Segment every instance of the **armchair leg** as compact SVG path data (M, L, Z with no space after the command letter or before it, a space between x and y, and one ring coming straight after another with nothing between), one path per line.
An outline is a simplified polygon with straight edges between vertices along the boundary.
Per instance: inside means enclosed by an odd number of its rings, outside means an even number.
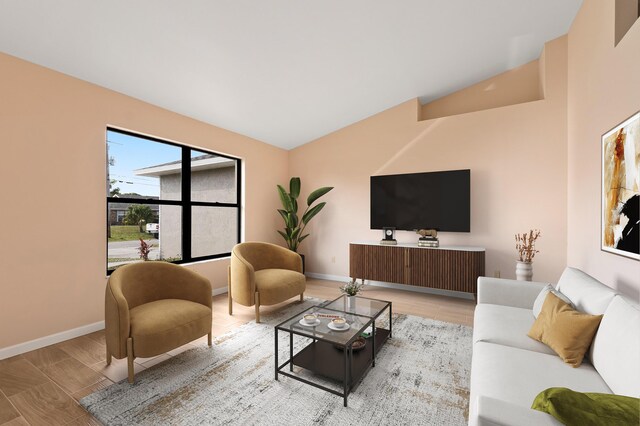
M300 294L300 301L303 302L304 300L304 292Z
M233 315L233 305L231 289L231 268L229 265L228 272L228 307L229 315Z
M131 384L135 383L134 382L134 363L133 346L132 339L130 336L127 340L127 352L128 374L128 382Z
M212 332L209 332L208 335L208 346L211 347L212 345Z
M255 311L256 323L260 323L260 313L259 309L260 303L259 293L257 291L255 294Z

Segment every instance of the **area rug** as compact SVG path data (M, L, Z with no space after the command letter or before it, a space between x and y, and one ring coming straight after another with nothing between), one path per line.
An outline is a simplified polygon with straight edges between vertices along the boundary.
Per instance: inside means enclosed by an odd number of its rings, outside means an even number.
M137 374L134 386L123 381L83 398L80 403L99 420L107 425L344 425L463 425L467 424L472 341L472 331L469 327L406 315L393 315L393 336L378 353L375 367L370 369L348 398L348 407L344 407L342 398L287 377L274 381L274 325L303 310L322 301L309 298L271 315L264 315L262 324L248 323L214 340L213 347L195 348ZM280 363L284 362L288 353L288 337L279 332ZM305 346L304 338L296 338L296 351Z

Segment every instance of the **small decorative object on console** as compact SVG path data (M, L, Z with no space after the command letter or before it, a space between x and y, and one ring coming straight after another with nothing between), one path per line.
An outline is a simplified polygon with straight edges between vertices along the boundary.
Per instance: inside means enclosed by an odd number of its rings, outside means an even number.
M384 237L380 242L381 244L390 245L397 245L397 241L394 237L395 231L395 227L384 227L383 230L383 237Z
M516 267L516 276L518 280L525 281L531 281L533 276L532 265L533 258L539 251L535 249L535 242L541 235L541 231L533 229L528 232L530 233L516 234L515 236L516 244L516 248L518 251L519 256Z
M439 241L437 237L437 230L433 229L420 229L415 232L421 236L418 241L418 247L439 247Z

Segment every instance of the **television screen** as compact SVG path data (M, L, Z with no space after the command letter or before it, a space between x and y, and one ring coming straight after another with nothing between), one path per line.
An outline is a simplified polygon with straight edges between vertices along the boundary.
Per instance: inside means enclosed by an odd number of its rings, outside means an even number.
M456 170L434 172L377 176L371 176L371 200L370 223L371 229L381 229L385 227L394 227L399 230L434 229L444 232L470 232L470 170Z

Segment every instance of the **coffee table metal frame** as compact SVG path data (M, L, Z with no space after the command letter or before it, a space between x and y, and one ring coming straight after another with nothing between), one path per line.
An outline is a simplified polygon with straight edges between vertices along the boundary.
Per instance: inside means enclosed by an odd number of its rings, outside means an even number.
M279 374L299 381L339 396L343 397L345 407L347 407L347 398L354 386L365 374L369 367L375 367L375 356L387 339L392 337L392 302L357 296L357 299L369 300L385 304L373 315L356 314L350 311L325 307L334 304L345 297L344 295L333 300L317 306L313 306L291 317L275 326L274 331L275 355L275 380L279 380ZM333 312L337 315L360 317L363 324L353 336L344 344L331 339L331 334L317 334L315 327L307 329L293 329L292 319L302 318L307 312L321 310ZM336 390L293 374L293 368L294 364L318 374L325 375L316 371L319 357L321 351L315 349L320 348L324 358L330 355L335 359L340 356L336 352L335 357L330 353L331 349L335 352L334 346L339 346L343 352L344 369L342 373L342 393ZM354 374L354 362L353 343L369 326L373 327L370 338L366 338L367 345L371 345L371 355L369 359L362 359L362 355L357 354L359 371ZM283 363L279 365L278 354L278 331L289 333L289 358ZM293 341L294 335L312 339L311 343L294 355L293 350ZM380 328L376 329L375 321L387 308L389 312L389 329ZM331 359L324 359L326 363L331 363ZM289 365L289 372L283 370ZM338 379L335 375L329 378ZM311 356L304 356L311 352ZM328 344L331 348L327 350ZM289 327L284 326L289 323ZM338 331L333 333L343 333Z

